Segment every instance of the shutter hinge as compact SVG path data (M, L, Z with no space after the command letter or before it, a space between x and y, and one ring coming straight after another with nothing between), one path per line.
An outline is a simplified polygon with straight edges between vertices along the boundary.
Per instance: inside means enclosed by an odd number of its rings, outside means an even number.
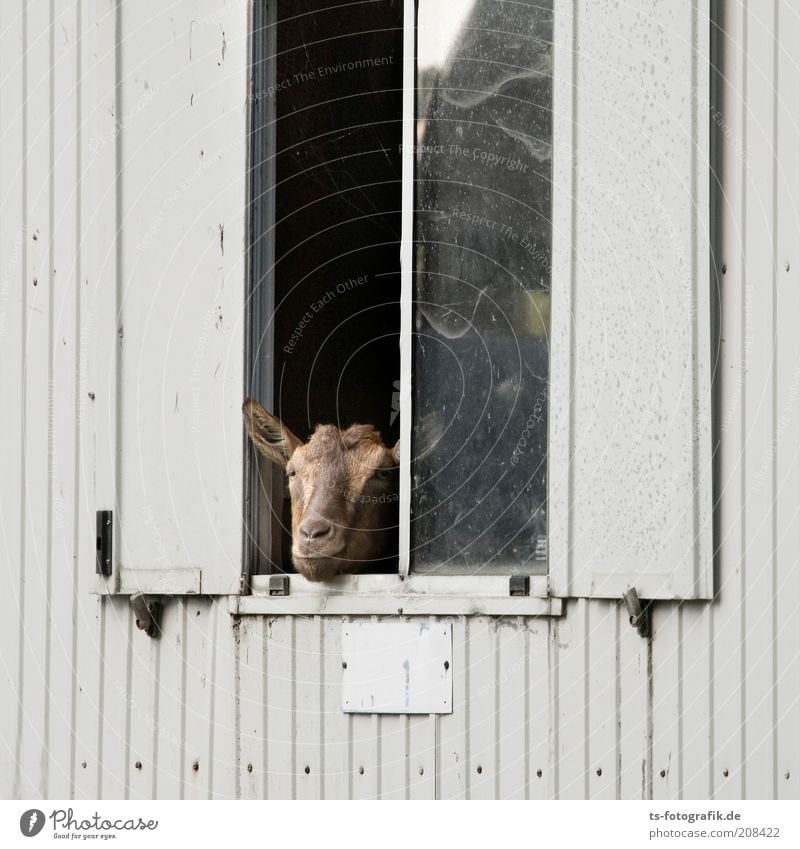
M96 514L96 573L105 576L110 576L112 572L112 567L113 515L111 510L98 510Z
M130 604L135 616L135 623L138 629L143 630L149 637L156 637L159 633L159 626L158 621L160 614L161 603L158 601L150 599L143 593L136 593L130 596Z
M650 602L640 600L637 592L635 588L631 587L624 592L622 597L629 614L629 621L631 625L636 628L639 635L646 638L651 636Z
M290 593L289 576L285 574L281 575L269 575L268 594L270 596L288 596Z
M528 575L512 575L509 580L509 595L513 597L518 596L529 596L530 580Z

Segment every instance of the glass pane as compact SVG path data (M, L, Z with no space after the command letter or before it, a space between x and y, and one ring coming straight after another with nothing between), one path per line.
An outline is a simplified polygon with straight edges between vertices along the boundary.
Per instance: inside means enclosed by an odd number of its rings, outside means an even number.
M546 459L551 246L552 2L498 2L494 0L420 0L418 16L415 254L414 433L412 472L412 564L417 571L473 571L477 569L535 572L546 570Z

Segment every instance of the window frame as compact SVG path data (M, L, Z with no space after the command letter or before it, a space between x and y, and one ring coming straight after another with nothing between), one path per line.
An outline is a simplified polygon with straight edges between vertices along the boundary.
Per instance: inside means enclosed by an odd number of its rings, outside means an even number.
M513 569L491 574L413 572L410 560L411 459L408 452L401 452L399 479L399 547L398 572L390 574L369 573L341 575L326 583L314 583L295 573L280 575L280 590L269 580L276 575L256 571L258 543L274 552L275 511L271 525L264 522L263 492L283 478L262 463L261 478L265 489L258 488L258 461L250 450L244 473L244 506L247 525L244 536L243 572L250 594L231 597L230 612L236 614L354 614L399 615L423 614L452 615L562 615L561 600L549 597L549 575L524 573L528 580L528 595L510 595L510 579L515 573ZM411 405L413 328L414 143L416 120L416 0L403 0L403 83L401 255L400 397L400 445L411 445L412 423ZM272 298L273 241L256 236L271 219L272 211L262 209L254 216L256 194L265 175L253 173L253 162L264 161L273 169L274 132L250 143L251 170L249 207L251 248L248 267L246 394L256 394L266 405L272 401L273 385L269 367L262 364L264 354L258 350L264 328L258 325ZM267 89L275 61L269 63L269 43L274 40L275 2L254 5L250 94L252 102L251 121L269 119L255 99L259 91ZM265 98L264 108L274 110L271 98ZM263 285L254 285L260 276Z

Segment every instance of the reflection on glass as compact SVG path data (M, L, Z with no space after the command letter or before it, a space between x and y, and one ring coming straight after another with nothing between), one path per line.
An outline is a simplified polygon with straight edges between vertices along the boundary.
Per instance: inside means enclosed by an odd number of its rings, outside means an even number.
M497 0L420 0L418 16L415 255L414 446L412 510L413 563L416 570L512 569L543 572L546 559L546 443L551 236L552 0L501 2Z

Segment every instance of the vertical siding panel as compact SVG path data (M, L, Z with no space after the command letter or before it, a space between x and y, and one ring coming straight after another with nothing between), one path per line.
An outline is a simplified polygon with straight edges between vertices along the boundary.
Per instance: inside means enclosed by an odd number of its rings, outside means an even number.
M406 747L406 724L405 717L401 715L383 715L380 722L381 741L380 786L382 799L405 799L408 782L413 780L413 772L418 769L416 762L411 763Z
M156 769L159 755L156 743L156 694L160 692L160 682L158 676L158 666L159 640L148 637L144 632L134 627L131 637L130 663L129 730L127 734L129 750L128 774L130 778L129 794L131 799L143 799L152 798L156 787ZM176 607L178 603L171 603L169 607Z
M268 638L274 620L258 617L242 617L238 620L237 687L238 733L237 747L239 751L238 778L239 797L245 799L258 799L266 797L271 751L268 738L272 730L268 708L273 689L271 661L272 655Z
M173 799L182 799L184 756L184 651L182 635L183 612L179 600L167 600L162 608L161 619L162 632L156 643L157 658L153 673L157 678L158 689L156 710L157 731L153 755L155 771L154 780L160 798Z
M652 775L653 797L659 799L680 798L681 720L683 709L681 695L681 609L676 604L655 605L652 618L653 634L652 640L653 660L653 697L652 714L653 718L652 747L653 752Z
M24 797L47 796L47 753L49 742L49 684L48 677L50 626L50 572L48 555L51 542L49 484L51 455L50 406L51 376L50 367L50 330L52 295L51 265L50 160L50 48L51 32L47 0L33 0L27 3L27 50L24 62L27 83L24 96L26 105L25 198L25 223L30 232L24 282L26 302L24 318L24 494L23 498L24 520L23 684L22 689L23 717L20 752L21 768L20 795Z
M130 738L131 672L131 648L135 627L127 598L114 598L106 596L104 600L104 636L101 656L103 685L100 724L101 735L99 792L98 797L104 799L128 799L129 779L131 765L129 760Z
M526 708L527 744L529 752L529 784L526 794L526 798L541 799L554 798L554 750L555 726L553 676L553 658L556 621L546 618L529 620L527 639L526 658L528 669L527 704Z
M323 701L321 707L324 721L323 782L324 799L343 799L348 797L349 769L349 718L341 711L342 663L341 638L342 619L338 617L322 617L323 651L327 662L325 680L322 695Z
M469 772L468 794L471 799L493 799L496 792L496 711L497 703L496 690L499 686L497 664L496 635L492 620L486 617L476 617L469 624L469 699L470 707L469 728L469 759L467 765Z
M100 703L103 669L102 665L104 602L101 597L89 593L95 579L95 497L93 481L93 431L87 424L87 413L90 402L87 383L90 352L90 330L94 324L91 307L87 303L89 274L93 275L91 242L92 214L97 202L92 179L87 179L90 169L90 155L86 141L94 107L93 80L96 59L91 44L95 23L92 5L84 0L78 4L79 33L75 43L79 101L78 138L79 182L77 186L79 209L76 254L81 262L77 293L79 325L76 329L79 362L77 375L78 401L76 418L78 454L78 485L75 492L77 515L76 541L78 555L75 594L78 608L74 629L76 683L75 720L75 798L97 798L100 781L99 759L101 730Z
M321 710L322 694L326 672L326 659L323 652L320 617L297 617L296 622L296 704L295 708L296 722L296 747L294 769L297 780L297 799L320 799L323 787L322 770L322 755L324 744L324 717Z
M295 707L295 645L293 637L295 628L294 616L280 616L268 620L266 637L268 672L266 699L266 756L264 766L266 773L266 796L272 799L282 799L293 798L296 790L294 771L295 721L294 712Z
M557 625L558 636L559 724L558 783L557 791L559 799L584 799L588 794L588 693L589 681L587 667L589 658L587 637L589 605L596 603L580 599L569 602L569 614L566 620L560 620Z
M467 719L470 708L469 703L469 671L467 665L466 641L467 637L467 618L462 616L452 619L453 637L453 660L451 668L453 681L453 713L442 715L439 720L438 755L437 777L439 788L439 797L443 799L462 799L466 797L469 766L467 744Z
M772 730L773 708L773 660L772 605L774 601L773 572L774 543L773 520L775 485L774 446L775 424L774 369L774 229L773 164L774 88L773 62L775 38L772 3L748 4L747 123L745 141L747 156L747 206L744 235L746 246L745 287L745 368L748 384L745 407L747 442L745 461L746 500L744 521L746 590L742 601L745 733L743 789L745 798L761 798L774 792L774 775Z
M648 726L648 644L629 623L626 609L621 605L616 612L619 620L617 631L618 635L617 655L619 687L618 725L619 729L619 795L624 799L639 799L648 798L648 789L650 782L648 754L649 731Z
M76 250L78 179L76 129L78 112L76 48L78 6L73 3L62 10L55 22L53 81L54 116L53 135L55 142L53 169L53 241L52 272L54 281L52 359L52 462L50 483L52 510L52 636L49 673L50 697L49 794L51 798L70 798L73 794L73 733L75 686L75 659L73 655L73 635L76 617L76 571L78 566L75 533L77 514L76 484L77 464L76 418L78 361L77 302L79 259Z
M378 799L380 778L379 735L379 715L358 714L350 716L352 763L352 798L357 799Z
M211 756L209 748L209 717L211 713L213 694L210 678L211 659L214 652L223 650L214 643L210 615L211 607L215 602L209 599L188 597L184 600L186 621L185 632L186 698L185 719L185 752L184 759L185 781L185 799L207 799L211 772Z
M234 619L229 614L225 599L212 601L210 612L210 632L212 641L209 647L209 680L210 684L208 725L210 774L208 784L209 798L232 799L236 797L237 783L236 697L236 657Z
M414 800L433 800L436 796L436 737L437 719L435 715L415 715L408 717L409 763L409 799Z
M800 256L797 237L800 227L800 148L798 144L800 105L800 72L796 63L795 47L800 41L800 21L792 4L783 0L779 4L778 104L776 150L778 170L777 183L777 364L777 398L779 406L776 441L777 490L776 519L776 594L774 628L777 638L773 673L776 692L775 712L777 757L777 797L796 800L800 795L800 705L800 571L797 556L800 546L800 522L798 518L798 495L800 489L800 339L795 322L800 312Z
M0 797L17 798L21 792L18 757L21 738L23 666L23 622L22 599L24 578L22 493L23 489L23 387L22 374L24 313L27 288L26 253L30 238L26 226L22 164L25 152L23 53L25 49L21 2L3 4L0 10L0 31L3 39L0 54L0 137L3 141L0 162L0 197L3 213L0 217L0 363L0 390L3 400L3 413L0 417L0 465L3 469L0 484L0 562L7 586L0 596L0 622L2 626L2 651L0 655L0 673L5 697L0 700L0 750L8 767L0 771Z
M678 719L681 728L680 773L679 784L682 799L707 798L709 794L712 758L711 741L711 675L712 671L710 653L711 631L711 619L709 607L704 605L682 605L683 629L683 640L680 648L682 659L682 697L681 712ZM657 762L654 783L659 783Z
M86 578L80 577L77 588L79 608L76 624L75 647L77 686L75 708L75 782L74 799L97 799L101 782L100 741L102 730L101 702L103 666L100 660L103 635L104 601L102 597L89 595ZM94 541L91 537L92 547L81 544L79 562L81 571L93 571Z
M589 690L587 707L589 716L588 751L589 779L589 794L590 798L613 799L616 795L617 766L615 725L616 721L616 684L615 629L618 604L614 602L598 601L589 605L589 626L587 635L589 651L587 674L589 679Z
M720 496L717 512L718 532L717 559L719 570L716 598L710 612L713 630L712 657L713 678L712 691L712 784L709 789L712 798L742 798L741 770L736 769L742 760L743 696L742 616L744 535L743 530L744 478L742 454L745 443L743 348L744 326L742 232L743 205L742 178L745 162L741 154L747 105L744 99L743 74L745 59L744 7L731 7L725 10L726 37L721 38L723 72L720 76L720 119L727 131L719 134L720 178L723 191L718 207L720 234L720 267L726 264L726 273L720 277L721 331L718 389L721 399L719 421L720 439L718 492Z
M498 677L495 738L497 742L495 771L496 779L496 796L501 799L524 799L528 782L529 760L529 750L525 744L526 722L527 663L526 650L528 635L526 620L521 616L506 620L499 620L495 637L496 643Z

